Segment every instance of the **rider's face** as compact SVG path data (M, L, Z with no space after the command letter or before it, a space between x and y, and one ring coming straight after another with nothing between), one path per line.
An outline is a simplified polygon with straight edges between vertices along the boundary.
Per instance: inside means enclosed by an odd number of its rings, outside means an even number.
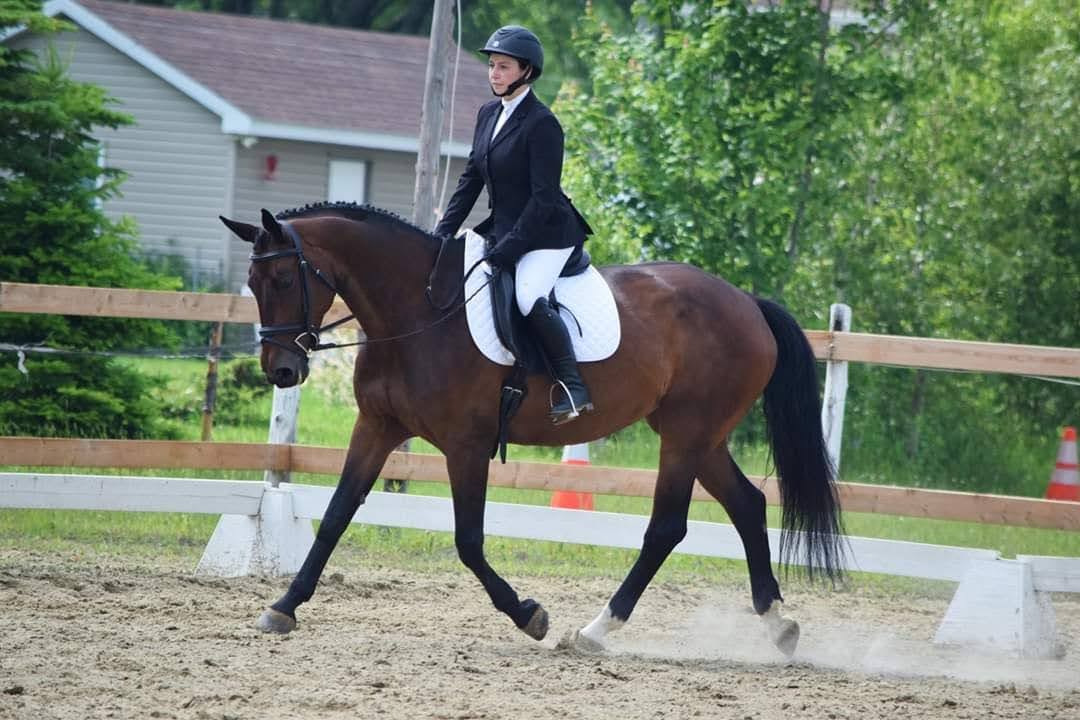
M489 81L496 93L500 94L506 91L510 84L519 79L526 73L528 69L523 69L517 59L513 57L496 53L489 55L489 64L488 73ZM514 96L524 91L525 85L515 91Z

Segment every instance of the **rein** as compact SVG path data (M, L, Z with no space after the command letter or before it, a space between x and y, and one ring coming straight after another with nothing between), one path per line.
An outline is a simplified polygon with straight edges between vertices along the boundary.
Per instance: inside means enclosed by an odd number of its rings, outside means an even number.
M288 222L280 221L280 227L293 243L293 248L260 254L252 253L249 257L250 262L261 262L286 257L297 257L300 272L303 322L259 327L260 343L273 345L306 358L316 351L356 346L384 343L413 337L444 323L466 306L477 294L490 284L490 278L468 297L432 323L416 330L388 337L362 340L349 343L320 343L320 335L356 318L354 313L326 325L320 325L312 321L310 307L308 273L312 274L336 295L340 295L336 287L321 270L310 265L304 255L301 237ZM293 346L276 340L274 336L288 333L298 333L293 341ZM462 281L462 291L469 276L484 261L478 260L469 270ZM307 347L300 341L309 335L313 340L311 347ZM449 306L440 307L432 303L437 310L446 310ZM427 296L430 302L430 286ZM454 296L461 294L461 289Z
M428 325L413 331L389 337L363 340L350 343L329 343L321 345L317 349L325 349L384 343L404 339L418 335L444 323L460 311L478 294L490 284L491 276L469 296L438 319ZM470 269L466 275L466 279L483 260L478 260ZM335 326L352 317L337 321L327 328ZM465 281L463 279L462 288ZM447 308L437 308L443 310Z

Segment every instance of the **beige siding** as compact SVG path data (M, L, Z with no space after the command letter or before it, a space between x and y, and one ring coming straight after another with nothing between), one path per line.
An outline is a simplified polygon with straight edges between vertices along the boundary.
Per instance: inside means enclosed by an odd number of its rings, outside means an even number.
M224 211L229 171L229 139L220 132L220 119L124 55L85 31L77 30L52 37L52 42L75 80L101 86L119 102L116 108L133 116L137 124L116 130L102 129L96 135L104 145L106 165L129 173L121 188L123 195L106 202L104 208L110 217L132 216L138 224L141 244L149 252L185 255L201 282L220 281L224 268L223 244L226 237L216 215ZM12 44L41 53L46 43L40 36L18 36Z
M372 168L372 184L370 202L377 206L389 209L411 219L412 213L412 202L415 186L415 155L403 153L388 153L376 153ZM451 163L443 205L449 201L466 161L456 158ZM469 227L480 222L488 214L486 193L482 192L472 212L466 222L464 227ZM437 223L437 217L431 217L428 223L419 223L430 229ZM440 170L437 187L440 191L443 186L444 170ZM440 198L436 197L436 205Z

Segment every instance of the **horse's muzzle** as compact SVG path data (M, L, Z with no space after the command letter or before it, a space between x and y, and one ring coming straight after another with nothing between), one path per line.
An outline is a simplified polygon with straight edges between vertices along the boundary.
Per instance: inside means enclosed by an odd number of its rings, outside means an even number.
M280 366L267 373L267 379L274 385L280 388L288 388L303 383L307 376L307 366L305 362L301 367L298 368L287 365Z

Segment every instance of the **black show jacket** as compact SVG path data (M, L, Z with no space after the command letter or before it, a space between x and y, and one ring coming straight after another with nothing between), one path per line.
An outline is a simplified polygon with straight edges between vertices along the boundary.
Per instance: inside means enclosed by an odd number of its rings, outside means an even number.
M564 146L563 131L555 116L530 90L493 139L492 133L502 109L501 99L487 103L479 110L470 156L453 195L442 218L435 231L436 235L454 235L472 209L482 187L487 189L491 214L473 230L497 244L515 262L525 253L536 249L580 247L592 230L560 188Z

